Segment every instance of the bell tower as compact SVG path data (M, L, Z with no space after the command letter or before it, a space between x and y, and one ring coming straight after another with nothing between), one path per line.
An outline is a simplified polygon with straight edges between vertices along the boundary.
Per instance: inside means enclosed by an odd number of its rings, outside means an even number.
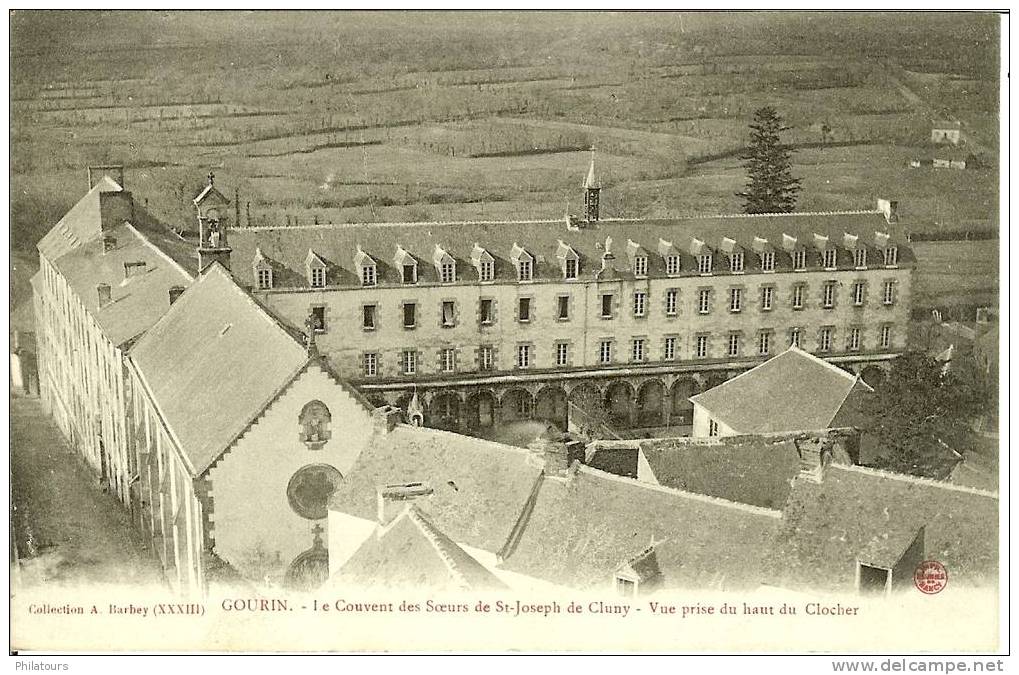
M199 228L199 243L198 247L199 271L203 271L213 262L219 262L229 271L231 249L228 244L229 210L230 201L216 189L214 184L215 176L210 170L207 187L192 201L195 205Z
M584 183L584 192L585 220L589 222L597 222L599 218L600 183L597 178L595 170L595 164L594 149L592 146L591 153L591 158L589 170Z

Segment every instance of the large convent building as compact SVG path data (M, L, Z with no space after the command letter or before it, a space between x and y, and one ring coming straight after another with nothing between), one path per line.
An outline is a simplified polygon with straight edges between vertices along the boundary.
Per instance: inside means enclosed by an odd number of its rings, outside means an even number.
M896 201L878 200L876 209L863 211L650 219L600 218L600 189L592 163L584 185L584 214L555 220L391 223L234 228L227 234L222 213L229 213L225 198L213 199L216 227L203 227L200 267L217 259L270 308L297 327L311 326L317 346L338 373L375 401L412 409L428 425L469 432L503 421L534 417L565 424L569 400L605 400L615 424L624 427L689 426L693 408L687 398L793 345L859 372L894 357L906 347L914 257L899 227Z

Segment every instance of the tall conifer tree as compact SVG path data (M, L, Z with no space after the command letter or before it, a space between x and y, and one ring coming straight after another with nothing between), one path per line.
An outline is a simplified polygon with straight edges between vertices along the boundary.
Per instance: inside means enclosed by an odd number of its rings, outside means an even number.
M773 107L768 106L755 110L753 122L749 126L751 131L749 145L742 156L748 177L746 190L736 194L744 200L744 212L749 214L791 212L796 204L796 195L800 190L800 180L792 176L790 149L781 145L779 133L784 130L781 118Z

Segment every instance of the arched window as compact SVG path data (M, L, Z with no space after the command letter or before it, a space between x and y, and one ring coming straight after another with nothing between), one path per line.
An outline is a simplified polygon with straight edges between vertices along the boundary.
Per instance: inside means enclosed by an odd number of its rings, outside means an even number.
M320 450L331 437L330 425L331 421L331 413L325 404L317 400L312 400L302 408L299 418L300 431L298 438L312 450Z
M288 500L292 509L301 517L311 520L318 520L326 518L328 514L328 501L343 479L341 473L330 465L322 464L312 464L303 467L296 472L288 483L287 490Z

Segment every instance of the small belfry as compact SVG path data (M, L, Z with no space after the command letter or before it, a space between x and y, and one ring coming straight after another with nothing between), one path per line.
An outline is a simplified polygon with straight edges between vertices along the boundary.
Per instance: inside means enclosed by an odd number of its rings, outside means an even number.
M195 205L199 228L199 243L198 248L199 270L204 271L212 262L218 262L229 270L231 249L227 242L230 201L214 187L215 174L210 170L207 185L193 201Z
M601 185L596 175L595 166L595 150L592 145L591 152L591 158L589 170L584 183L584 193L585 219L589 222L597 222L599 219L599 205Z

